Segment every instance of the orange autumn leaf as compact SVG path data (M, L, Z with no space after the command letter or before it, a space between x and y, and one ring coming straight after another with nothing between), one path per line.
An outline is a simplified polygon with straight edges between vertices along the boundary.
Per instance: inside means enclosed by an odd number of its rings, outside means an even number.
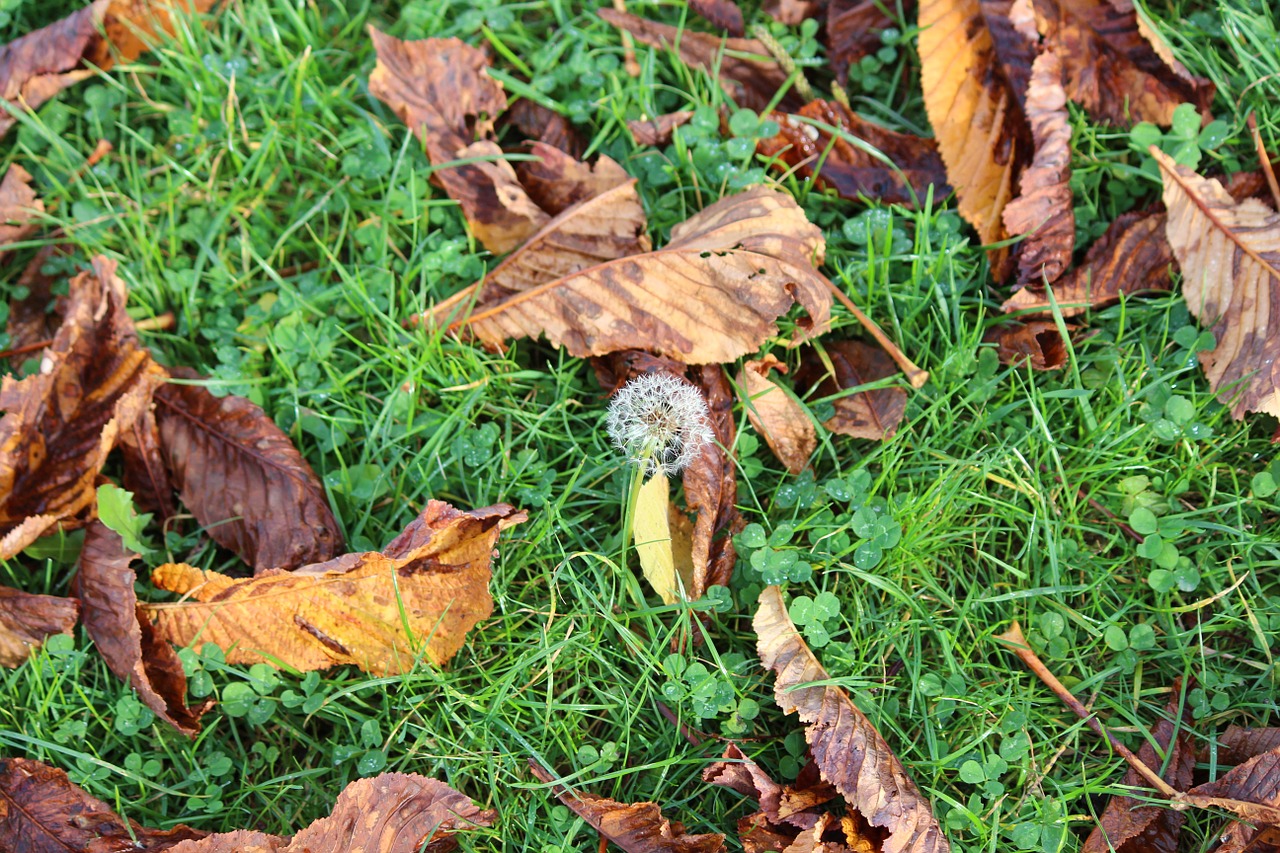
M816 431L804 407L767 377L771 371L787 372L787 366L768 354L763 360L746 360L738 378L744 407L753 426L765 439L771 450L791 474L797 474L807 466L809 457L817 446Z

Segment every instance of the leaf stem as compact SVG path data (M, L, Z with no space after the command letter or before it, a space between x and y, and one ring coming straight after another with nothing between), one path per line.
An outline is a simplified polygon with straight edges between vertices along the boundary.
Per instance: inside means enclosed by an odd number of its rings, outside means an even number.
M833 282L824 278L831 291L854 316L858 321L875 339L906 375L909 382L913 388L920 389L928 380L929 374L914 364L880 328L871 318L861 311L846 293Z

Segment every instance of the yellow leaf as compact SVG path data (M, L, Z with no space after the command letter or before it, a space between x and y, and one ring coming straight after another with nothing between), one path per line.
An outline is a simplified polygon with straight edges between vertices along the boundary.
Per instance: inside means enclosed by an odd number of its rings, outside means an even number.
M633 517L633 536L644 577L667 605L684 599L681 580L677 572L670 518L669 482L666 476L660 472L645 482L639 491ZM681 562L691 564L687 558Z

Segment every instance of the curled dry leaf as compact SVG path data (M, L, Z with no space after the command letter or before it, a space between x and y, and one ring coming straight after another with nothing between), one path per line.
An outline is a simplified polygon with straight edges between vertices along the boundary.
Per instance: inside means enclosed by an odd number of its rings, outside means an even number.
M759 814L750 816L739 824L739 832L745 848L758 845L762 835L782 839L784 843L773 849L782 849L794 842L799 830L813 829L822 815L818 808L835 799L837 793L834 787L821 779L813 763L807 764L793 785L780 785L735 745L730 743L721 760L707 767L702 774L705 782L730 788L757 802L760 808ZM749 842L747 836L757 836Z
M896 375L898 368L883 350L858 341L825 341L823 345L833 370L828 369L816 350L806 351L796 377L797 387L808 390L818 386L809 396L813 398L826 397ZM836 413L822 425L829 430L839 434L875 440L893 437L904 417L908 393L902 388L892 387L865 390L832 400Z
M850 65L884 47L881 34L884 29L898 26L898 22L885 12L885 8L894 8L892 3L887 4L882 0L830 0L827 7L827 36L828 56L837 81L846 81ZM905 0L902 5L904 13L909 21L915 9L915 0Z
M500 84L485 74L489 64L483 52L456 39L429 39L405 42L369 27L378 61L368 80L370 92L391 107L419 137L434 168L432 178L458 203L477 238L490 251L500 254L509 252L538 230L550 218L528 196L491 135L494 119L506 109L506 99ZM472 158L489 158L475 162L455 163Z
M95 519L86 531L73 591L81 603L85 628L112 672L133 687L145 705L160 718L188 736L194 736L199 730L199 718L213 705L212 701L193 707L185 705L187 681L180 660L171 645L158 639L149 620L140 617L134 585L137 578L132 563L138 556L125 547L120 535Z
M717 853L724 849L724 836L720 834L687 834L683 825L663 817L659 806L652 802L624 803L590 793L580 792L554 782L552 776L531 759L529 763L531 771L539 780L550 785L550 789L564 805L577 814L598 832L629 853Z
M1171 286L1170 270L1175 257L1165 235L1166 215L1162 208L1155 211L1135 211L1122 214L1090 248L1082 265L1070 271L1053 286L1053 293L1063 316L1070 317L1119 301L1121 296L1153 291L1168 290ZM1047 314L1052 308L1044 289L1029 284L1012 295L1002 306L1005 312L1023 311Z
M1222 843L1216 850L1220 853L1251 853L1260 847L1254 844L1264 836L1274 839L1276 830L1280 825L1280 747L1258 755L1236 767L1216 781L1193 788L1179 799L1186 804L1200 807L1226 809L1241 819L1229 825L1222 835Z
M729 586L737 555L731 538L744 524L736 508L737 484L734 461L726 449L735 445L736 429L732 412L733 392L724 370L718 365L704 365L693 369L693 379L702 391L708 405L711 426L717 440L705 446L700 456L682 473L687 509L696 514L692 537L693 580L691 597L698 600L712 585Z
M1020 176L1020 196L1004 207L1003 220L1009 234L1025 236L1018 255L1018 284L1042 287L1057 280L1070 265L1075 241L1075 224L1072 192L1070 187L1071 135L1062 80L1062 63L1055 53L1047 51L1040 54L1033 63L1026 101L1026 114L1031 127L1035 148L1033 160Z
M835 101L814 100L793 114L773 113L781 131L777 136L757 140L757 152L774 159L775 168L815 180L819 186L833 188L841 197L856 200L864 197L893 203L913 204L926 198L930 184L935 186L934 199L950 195L945 169L935 141L887 129L865 119ZM897 172L886 162L843 138L801 120L818 121L861 140L879 151L899 168Z
M171 848L170 853L310 853L316 851L375 851L382 853L415 853L422 850L444 853L458 848L456 833L492 826L496 818L495 811L478 809L469 798L440 781L415 774L386 773L350 783L338 796L331 814L314 822L289 839L246 831L211 835L198 841L188 841Z
M515 126L526 138L539 141L557 148L575 158L580 158L585 150L586 144L565 117L528 98L519 98L502 117L504 122Z
M788 196L762 186L717 202L672 230L672 240L664 249L611 261L525 290L457 322L486 343L497 345L508 339L541 336L579 358L625 349L646 349L692 364L724 363L757 350L765 339L777 333L776 320L798 302L809 315L801 327L810 335L824 330L829 322L830 298L827 281L814 267L821 263L824 245L820 230L807 221L801 208Z
M689 0L689 8L717 28L727 31L732 36L739 37L744 34L744 24L743 15L741 11L733 0Z
M770 354L763 359L745 361L738 382L743 404L752 425L764 438L776 457L784 464L790 473L797 474L805 468L817 444L816 430L805 409L799 402L768 378L770 372L775 369L782 373L787 372L787 367Z
M1096 120L1127 126L1143 120L1166 126L1171 123L1174 109L1183 102L1193 102L1206 116L1214 95L1214 87L1209 81L1191 77L1182 66L1165 61L1173 56L1156 34L1141 26L1131 0L1033 0L1039 29L1045 37L1046 45L1062 58L1065 68L1065 84L1068 97L1084 106Z
M61 321L61 317L56 311L57 302L53 294L53 286L58 282L54 276L47 275L42 271L45 263L61 248L54 243L41 248L26 266L18 278L17 287L27 292L24 299L11 299L9 303L9 316L6 326L10 347L14 354L10 359L10 365L16 372L27 359L36 355L46 342L53 338Z
M0 408L6 412L0 428L0 559L9 559L59 523L66 527L83 525L83 513L94 503L96 478L122 431L130 428L145 409L163 373L139 343L131 320L125 312L125 283L115 275L116 262L100 256L93 260L93 270L80 273L70 283L65 317L50 346L43 352L40 371L19 381L7 375L0 384Z
M448 661L462 647L467 632L492 612L490 561L500 531L525 520L527 515L504 504L463 513L442 502L430 500L421 515L381 552L355 553L293 571L271 570L251 579L236 579L177 563L159 567L151 575L155 587L185 596L182 602L143 604L141 610L163 638L183 647L198 640L221 645L231 663L275 662L305 671L352 663L374 674L403 673L413 667L420 650L436 666Z
M44 205L31 186L32 176L22 167L15 163L10 165L0 183L0 258L8 246L24 239L36 229L37 225L32 222L44 212Z
M168 383L155 393L155 419L165 465L182 500L217 543L237 553L259 573L268 569L288 569L329 559L341 552L344 540L317 476L287 436L261 408L244 398L231 395L219 398L201 385ZM200 379L195 372L177 367L172 376L184 380Z
M991 329L984 337L984 343L995 343L1000 364L1019 365L1029 362L1032 368L1038 370L1053 370L1062 368L1066 364L1067 352L1065 342L1054 322L1037 320L1024 323L1007 323Z
M59 633L70 634L77 620L78 608L75 599L33 594L0 586L0 666L11 668L21 666L48 636Z
M1151 151L1163 172L1165 205L1168 210L1166 233L1182 271L1184 295L1189 311L1204 325L1211 325L1217 344L1214 350L1200 353L1200 360L1211 386L1238 420L1250 411L1280 415L1280 216L1255 198L1236 202L1216 180L1202 178L1153 147Z
M775 96L787 83L789 75L773 58L765 44L755 39L725 38L681 29L634 16L611 8L600 8L596 13L608 23L631 34L638 42L655 47L678 50L681 59L687 66L718 74L721 84L739 106L761 111L773 105ZM776 107L784 111L796 111L803 105L803 100L789 88Z
M90 853L112 853L125 850L143 853L170 849L175 843L204 836L204 832L182 825L169 830L150 829L123 819L106 804L72 783L65 772L38 761L19 758L0 758L0 836L7 849L24 853L67 853L72 850Z
M539 159L517 163L516 169L520 182L535 203L552 216L557 216L581 201L595 197L631 181L630 177L618 163L607 156L601 155L593 166L581 161L549 144L535 141L530 145L530 154Z
M684 110L657 116L651 119L633 120L626 122L636 146L662 146L671 142L675 130L692 119L694 115L693 111Z
M812 654L789 617L778 586L768 586L761 594L753 624L758 638L757 647L763 666L776 672L774 699L785 713L797 713L806 725L805 736L820 772L870 826L886 833L882 848L885 853L943 853L951 848L932 810L874 725L858 710L844 690L831 684L831 677Z
M1262 753L1280 748L1280 727L1254 728L1247 728L1231 725L1219 738L1217 757L1220 762L1228 764L1240 764ZM1209 761L1209 757L1205 755L1200 760Z
M822 10L823 2L819 0L764 0L759 7L761 12L788 26L799 26L805 19L818 17Z

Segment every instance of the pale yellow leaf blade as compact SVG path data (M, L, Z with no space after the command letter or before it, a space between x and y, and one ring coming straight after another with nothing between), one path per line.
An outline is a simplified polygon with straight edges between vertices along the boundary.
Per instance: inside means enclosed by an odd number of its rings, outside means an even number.
M638 492L633 521L633 536L643 575L665 604L673 604L682 598L676 568L669 517L669 481L661 471L646 480Z

